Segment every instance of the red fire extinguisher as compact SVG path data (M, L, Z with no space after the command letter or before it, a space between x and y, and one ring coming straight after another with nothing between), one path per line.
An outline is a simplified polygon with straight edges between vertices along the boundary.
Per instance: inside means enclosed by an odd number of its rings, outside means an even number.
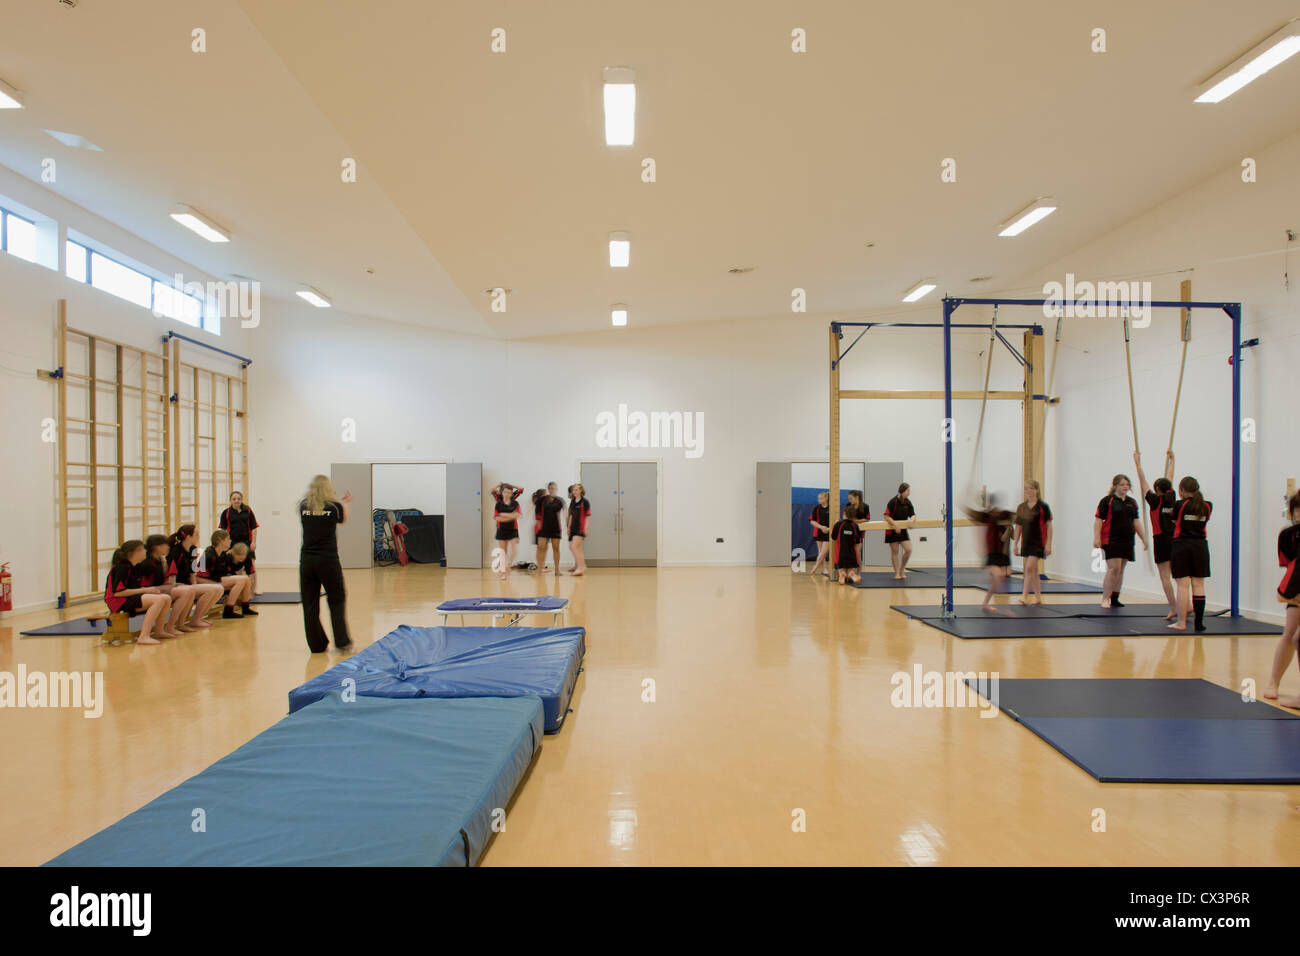
M12 577L8 570L8 563L0 564L0 611L11 611L13 606L12 601L11 581Z

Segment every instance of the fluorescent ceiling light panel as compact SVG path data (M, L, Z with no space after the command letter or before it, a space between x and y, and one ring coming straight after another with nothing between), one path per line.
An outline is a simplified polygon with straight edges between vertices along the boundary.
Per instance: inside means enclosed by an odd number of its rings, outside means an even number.
M1219 103L1282 63L1300 51L1300 17L1293 20L1198 87L1199 93L1195 99L1196 103Z
M998 235L1004 237L1011 237L1019 235L1058 209L1056 202L1049 198L1040 198L1015 214L1012 218L1002 223Z
M177 222L193 231L210 242L228 242L230 238L228 232L204 215L191 207L183 204L175 204L168 214Z
M609 266L615 268L625 268L629 266L630 260L630 234L625 232L612 232L609 237Z
M1 80L0 81L0 109L19 109L23 108L22 95L18 90Z
M627 326L628 311L627 306L621 303L616 303L611 308L611 317L612 325L616 327Z
M603 72L603 90L606 144L613 146L631 146L634 142L636 97L635 70L625 67L606 67Z
M103 152L102 148L77 134L54 130L47 129L43 131L69 148L79 148L92 151Z
M933 279L926 279L919 282L908 290L905 294L902 300L905 303L910 303L918 301L936 288L937 286Z
M314 306L320 308L329 308L331 304L330 300L313 287L305 286L296 292L297 295Z

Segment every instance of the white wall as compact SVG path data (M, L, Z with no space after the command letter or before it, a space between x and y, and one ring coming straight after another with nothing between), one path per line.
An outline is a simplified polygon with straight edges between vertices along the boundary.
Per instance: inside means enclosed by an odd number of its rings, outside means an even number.
M446 511L446 466L442 464L405 463L401 464L377 463L372 466L372 500L374 508L393 510L415 508L427 515L444 515Z
M1300 229L1300 133L1265 149L1249 151L1258 160L1259 182L1244 184L1235 166L1034 275L1023 288L1035 291L1073 271L1078 279L1149 279L1156 299L1178 299L1180 279L1191 279L1194 300L1243 302L1243 339L1260 338L1260 346L1244 351L1242 414L1257 423L1257 441L1242 443L1241 603L1243 610L1268 616L1276 613L1276 536L1281 527L1286 478L1300 477L1300 427L1296 423L1296 369L1300 367L1300 242L1291 243L1291 289L1283 288L1285 229ZM1051 414L1050 464L1046 494L1058 514L1055 570L1091 581L1091 514L1117 471L1133 475L1131 426L1122 334L1118 320L1068 320L1055 388L1062 402ZM1216 507L1209 529L1213 574L1208 584L1209 603L1223 606L1228 602L1230 484L1233 424L1231 418L1230 322L1221 311L1196 311L1175 441L1177 476L1194 475ZM1157 313L1150 329L1134 331L1132 346L1140 438L1149 478L1158 475L1169 435L1180 353L1177 311ZM1140 554L1127 576L1126 589L1157 595L1160 589Z

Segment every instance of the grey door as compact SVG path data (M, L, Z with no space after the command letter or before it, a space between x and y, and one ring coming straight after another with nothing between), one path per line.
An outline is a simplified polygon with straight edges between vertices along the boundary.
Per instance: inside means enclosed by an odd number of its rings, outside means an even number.
M483 555L483 524L482 507L483 499L481 463L449 463L446 467L446 501L444 528L446 563L448 568L481 568Z
M657 477L657 462L625 462L618 465L619 474L618 515L619 566L655 566L657 562L658 500Z
M791 562L791 525L792 467L790 462L758 462L756 474L757 497L756 508L756 567L788 566Z
M373 538L371 468L370 463L333 463L331 467L331 481L340 496L350 493L352 497L349 506L349 518L337 531L338 548L341 566L348 569L369 568L373 565Z
M868 462L865 467L866 473L864 495L865 502L869 505L873 519L878 520L883 518L885 507L897 493L898 486L903 480L903 462ZM863 564L890 567L889 546L884 542L884 531L869 531L866 536L863 549Z
M583 548L588 564L595 567L617 566L619 554L618 527L619 477L619 465L615 463L601 463L583 462L580 471L580 480L585 490L591 509L587 535Z

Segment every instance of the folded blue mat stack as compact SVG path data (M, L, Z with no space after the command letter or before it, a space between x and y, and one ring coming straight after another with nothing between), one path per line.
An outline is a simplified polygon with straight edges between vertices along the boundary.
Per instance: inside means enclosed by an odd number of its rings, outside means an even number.
M344 660L289 693L289 708L291 713L333 691L348 690L359 696L395 698L439 698L538 696L543 700L546 733L558 732L564 721L585 653L585 629L580 627L553 628L415 627L403 625L360 652Z

